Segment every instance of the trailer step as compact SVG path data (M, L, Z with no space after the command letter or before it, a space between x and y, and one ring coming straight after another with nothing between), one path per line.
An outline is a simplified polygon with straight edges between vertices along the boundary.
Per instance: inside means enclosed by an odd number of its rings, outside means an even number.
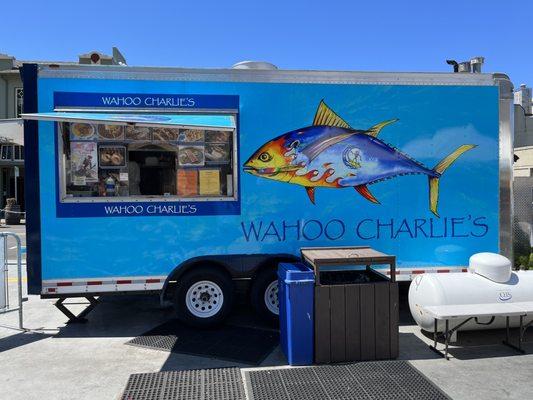
M95 297L91 296L85 296L85 299L89 301L89 303L86 308L81 311L78 315L73 314L63 303L67 299L63 297L58 299L54 304L63 314L69 318L66 324L79 323L85 323L88 321L85 317L95 308L98 303L98 301Z

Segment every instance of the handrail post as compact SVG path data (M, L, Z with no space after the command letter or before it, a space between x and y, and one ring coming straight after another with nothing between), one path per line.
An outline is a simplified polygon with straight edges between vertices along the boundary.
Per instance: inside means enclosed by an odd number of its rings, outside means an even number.
M9 278L9 265L7 253L8 250L7 245L7 238L10 236L15 238L17 246L17 278L18 300L18 308L10 311L18 311L18 323L19 329L23 331L28 331L23 325L23 298L22 275L22 250L21 241L20 237L16 234L11 232L1 232L0 237L5 239L3 244L4 250L3 268L5 268L6 277ZM9 296L9 283L6 286L6 296ZM9 306L9 297L7 297L7 303Z

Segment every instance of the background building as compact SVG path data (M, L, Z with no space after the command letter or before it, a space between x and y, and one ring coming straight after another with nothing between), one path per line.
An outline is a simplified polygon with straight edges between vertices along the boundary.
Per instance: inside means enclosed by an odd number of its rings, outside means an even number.
M16 198L24 211L24 171L23 126L22 121L19 117L23 109L23 87L18 68L25 62L45 64L90 64L113 65L126 65L126 60L117 48L113 47L112 55L108 55L95 51L79 55L77 62L37 61L18 60L12 56L0 53L0 209L4 209L7 198Z
M514 227L515 257L516 261L520 256L529 257L533 240L533 126L532 103L532 90L525 85L521 85L515 92L514 127L514 148L515 162L513 168L514 215L515 221Z

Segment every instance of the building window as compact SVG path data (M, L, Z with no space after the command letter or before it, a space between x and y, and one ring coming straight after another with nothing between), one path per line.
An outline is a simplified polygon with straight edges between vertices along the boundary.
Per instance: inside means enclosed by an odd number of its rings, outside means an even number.
M12 146L14 147L13 153L15 162L16 161L23 161L24 159L24 147L20 145L16 145Z
M23 88L15 88L15 118L19 118L23 111Z
M7 144L2 144L0 151L0 159L4 161L24 161L24 151L23 146L19 145Z

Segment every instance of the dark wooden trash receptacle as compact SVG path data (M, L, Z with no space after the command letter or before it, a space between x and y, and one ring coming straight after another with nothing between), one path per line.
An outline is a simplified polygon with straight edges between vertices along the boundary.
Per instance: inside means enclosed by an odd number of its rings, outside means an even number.
M325 247L321 248L301 248L302 257L315 271L315 363L328 363L398 358L398 285L395 279L395 257L381 253L368 247ZM325 272L320 269L325 266L354 266L362 265L367 267L362 271L347 271ZM390 277L372 270L371 265L390 265Z

